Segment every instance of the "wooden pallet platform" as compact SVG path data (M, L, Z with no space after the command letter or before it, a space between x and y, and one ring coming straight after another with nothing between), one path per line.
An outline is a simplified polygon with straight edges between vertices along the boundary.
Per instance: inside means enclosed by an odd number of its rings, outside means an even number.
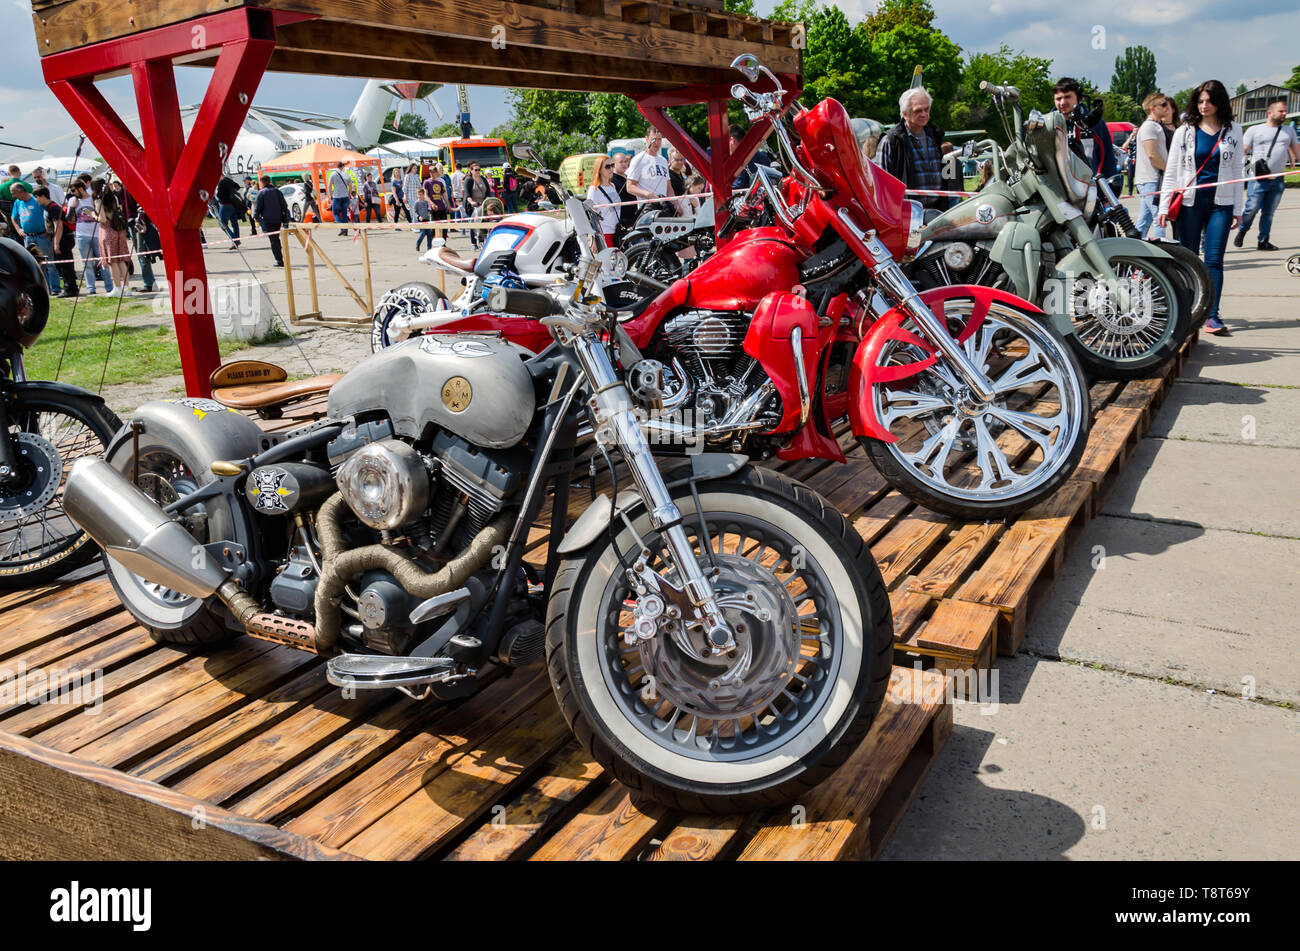
M1113 482L1175 375L1176 367L1155 379L1093 387L1096 421L1083 466L1055 496L1010 522L958 524L936 517L890 489L848 435L846 466L806 461L776 466L807 482L838 506L871 546L889 589L895 619L897 662L887 700L869 735L847 764L803 801L765 815L712 818L684 815L635 799L586 757L566 728L540 667L499 677L465 702L440 706L385 692L346 699L326 683L319 658L251 639L192 653L158 645L121 609L100 567L89 568L79 580L0 595L0 669L23 675L0 694L0 856L95 858L371 858L672 860L872 857L878 854L952 729L947 677L968 697L979 688L969 675L1019 647L1030 611L1054 578L1073 534L1095 513L1097 497ZM270 432L286 431L323 412L323 399L301 403L282 419L259 421ZM532 559L544 558L545 532L536 527ZM24 700L42 690L58 695L45 703Z

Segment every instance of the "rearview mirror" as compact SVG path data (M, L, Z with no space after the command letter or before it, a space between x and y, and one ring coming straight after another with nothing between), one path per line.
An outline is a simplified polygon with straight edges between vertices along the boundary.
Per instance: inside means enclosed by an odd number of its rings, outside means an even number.
M740 71L751 82L756 81L759 76L759 62L756 56L747 53L738 56L731 62L731 67Z
M511 151L514 156L534 163L540 165L544 164L531 144L524 142L513 144Z

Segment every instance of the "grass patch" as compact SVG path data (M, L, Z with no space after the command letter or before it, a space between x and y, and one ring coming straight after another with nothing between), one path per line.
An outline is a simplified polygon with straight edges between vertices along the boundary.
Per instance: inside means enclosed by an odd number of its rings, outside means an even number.
M84 296L74 300L56 299L52 301L49 322L38 343L25 357L28 378L35 380L54 380L66 334L68 344L57 379L95 391L99 388L102 374L104 385L149 381L181 372L181 363L170 311L157 315L154 309L154 298L140 299L124 298L118 315L119 298ZM219 350L223 357L248 347L249 342L219 339ZM151 317L163 321L159 326L139 326L139 319ZM267 340L286 339L283 331L276 328ZM113 332L114 315L119 317L117 329ZM105 371L105 353L109 363Z

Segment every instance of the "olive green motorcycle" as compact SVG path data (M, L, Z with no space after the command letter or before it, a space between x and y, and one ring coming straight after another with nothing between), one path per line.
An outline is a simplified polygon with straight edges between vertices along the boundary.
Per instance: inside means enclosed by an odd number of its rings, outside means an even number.
M990 151L993 177L981 191L928 222L922 235L922 248L911 265L910 278L922 290L954 284L975 284L1003 288L1040 305L1071 346L1083 367L1093 378L1119 380L1145 376L1172 356L1190 331L1193 301L1187 283L1178 276L1179 263L1159 245L1128 237L1098 237L1092 230L1099 194L1092 168L1072 147L1066 116L1034 111L1023 121L1016 87L982 84L997 105L1011 144L1004 150L990 138L967 146L966 152ZM1013 110L1013 122L1008 125L1005 108Z

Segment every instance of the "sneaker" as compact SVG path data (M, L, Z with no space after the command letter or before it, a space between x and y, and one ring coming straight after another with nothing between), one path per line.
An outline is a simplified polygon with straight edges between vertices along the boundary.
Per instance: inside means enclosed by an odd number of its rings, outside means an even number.
M1206 331L1217 336L1231 336L1230 332L1220 319L1216 317L1210 317L1205 322L1203 326Z
M1267 241L1257 243L1257 250L1262 251L1277 251L1281 249Z
M1238 230L1233 239L1233 243L1234 247L1241 248L1243 245L1245 234L1245 230Z

